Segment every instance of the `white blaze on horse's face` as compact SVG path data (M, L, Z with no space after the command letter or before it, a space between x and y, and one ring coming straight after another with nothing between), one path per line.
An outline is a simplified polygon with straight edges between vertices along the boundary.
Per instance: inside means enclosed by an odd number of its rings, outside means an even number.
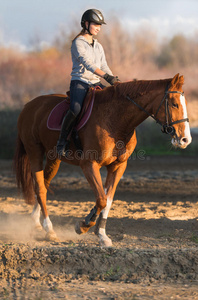
M185 121L185 122L178 124L178 128L175 126L174 126L176 130L176 137L172 139L172 144L176 147L182 148L183 149L185 148L191 143L192 139L190 131L190 127L189 122ZM188 117L187 114L187 110L185 97L184 95L180 95L180 100L181 108L183 112L183 116L182 118L184 119Z

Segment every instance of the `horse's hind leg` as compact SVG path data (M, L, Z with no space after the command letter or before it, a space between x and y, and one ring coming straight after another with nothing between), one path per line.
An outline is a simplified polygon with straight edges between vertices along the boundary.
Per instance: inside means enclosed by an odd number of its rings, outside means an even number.
M42 169L41 171L37 171L33 173L33 174L35 181L35 191L37 198L37 200L41 208L41 211L43 215L44 219L43 223L43 227L47 233L46 238L46 239L50 240L54 239L53 240L57 238L55 233L53 229L53 226L50 219L47 211L46 202L47 194L47 190L45 186L44 179L44 172Z
M108 247L112 246L112 242L110 238L106 235L106 224L108 216L113 200L117 185L119 182L125 170L127 165L127 161L124 161L126 162L115 164L113 164L107 167L108 172L106 181L105 186L105 192L107 196L107 204L100 214L99 218L98 218L96 226L95 233L99 237L100 241L100 246L104 247Z
M57 173L60 166L61 160L57 159L51 159L48 157L47 156L46 163L44 171L44 179L46 188L48 189L51 181L55 176Z
M39 217L40 219L40 209L42 213L44 218L43 226L47 233L47 238L50 239L55 239L56 237L52 224L49 218L46 205L47 189L45 185L43 166L43 162L44 150L41 146L37 144L38 145L32 144L34 145L28 145L29 158L30 160L32 173L34 180L35 192L38 204L41 206L39 210L38 205L35 205L35 206L32 213L32 217L35 222L35 225L39 225L40 222ZM49 179L47 179L48 181L49 183Z
M40 223L40 214L41 210L44 217L43 227L47 233L46 235L46 239L51 240L57 239L57 237L53 229L53 226L49 217L48 214L46 206L47 190L49 187L51 181L55 175L56 175L59 168L60 164L61 161L57 159L53 160L47 157L46 161L45 170L37 171L34 172L35 186L35 191L37 196L37 200L32 213L32 218L34 221L36 229L40 230L42 227ZM40 162L39 165L41 167L37 167L37 170L42 168L42 162ZM35 163L34 166L36 165Z
M51 181L57 173L59 168L60 164L61 161L58 159L51 160L51 159L47 157L44 172L44 184L46 189L48 189ZM53 229L53 227L48 215L47 215L45 219L44 220L43 226L47 233L46 238L46 239L51 240L57 239L57 237Z
M35 204L32 212L31 215L33 221L35 226L35 228L37 231L41 231L42 230L42 226L40 222L40 216L41 208L37 200L36 199L36 204Z

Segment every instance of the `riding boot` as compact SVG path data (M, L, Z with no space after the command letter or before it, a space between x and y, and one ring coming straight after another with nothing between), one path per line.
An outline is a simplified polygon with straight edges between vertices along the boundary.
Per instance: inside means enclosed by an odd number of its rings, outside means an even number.
M64 118L62 123L61 130L58 141L57 142L57 152L59 156L65 156L66 148L68 148L69 144L69 142L67 139L68 136L71 130L75 123L76 119L76 116L70 109L66 114Z

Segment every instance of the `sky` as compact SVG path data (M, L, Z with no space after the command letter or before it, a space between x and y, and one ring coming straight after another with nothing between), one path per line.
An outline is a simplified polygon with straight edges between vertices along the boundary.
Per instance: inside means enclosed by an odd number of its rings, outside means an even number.
M183 34L186 36L192 37L198 34L198 0L102 0L98 1L88 0L0 0L0 45L22 44L28 47L32 39L37 35L43 41L50 43L59 31L61 27L69 30L74 24L79 22L79 31L80 29L80 20L84 11L90 8L96 8L102 11L105 18L106 24L110 23L113 16L117 17L125 29L131 33L136 31L141 28L149 28L156 33L159 38L170 37L176 34Z

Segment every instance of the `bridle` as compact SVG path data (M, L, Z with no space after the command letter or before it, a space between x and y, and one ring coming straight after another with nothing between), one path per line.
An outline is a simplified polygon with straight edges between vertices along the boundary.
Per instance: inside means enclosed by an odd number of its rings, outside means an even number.
M141 110L145 112L148 116L152 117L156 122L162 126L162 132L170 135L174 137L175 135L175 127L174 129L173 125L176 124L184 122L189 122L189 119L187 118L182 119L172 122L171 121L171 117L169 109L168 99L167 95L173 93L177 93L183 95L184 95L184 92L176 91L168 91L168 87L166 87L165 94L157 110L155 115L151 114L137 103L127 95L126 98L134 104ZM157 115L163 103L165 103L165 116L166 120L164 125L157 117Z

